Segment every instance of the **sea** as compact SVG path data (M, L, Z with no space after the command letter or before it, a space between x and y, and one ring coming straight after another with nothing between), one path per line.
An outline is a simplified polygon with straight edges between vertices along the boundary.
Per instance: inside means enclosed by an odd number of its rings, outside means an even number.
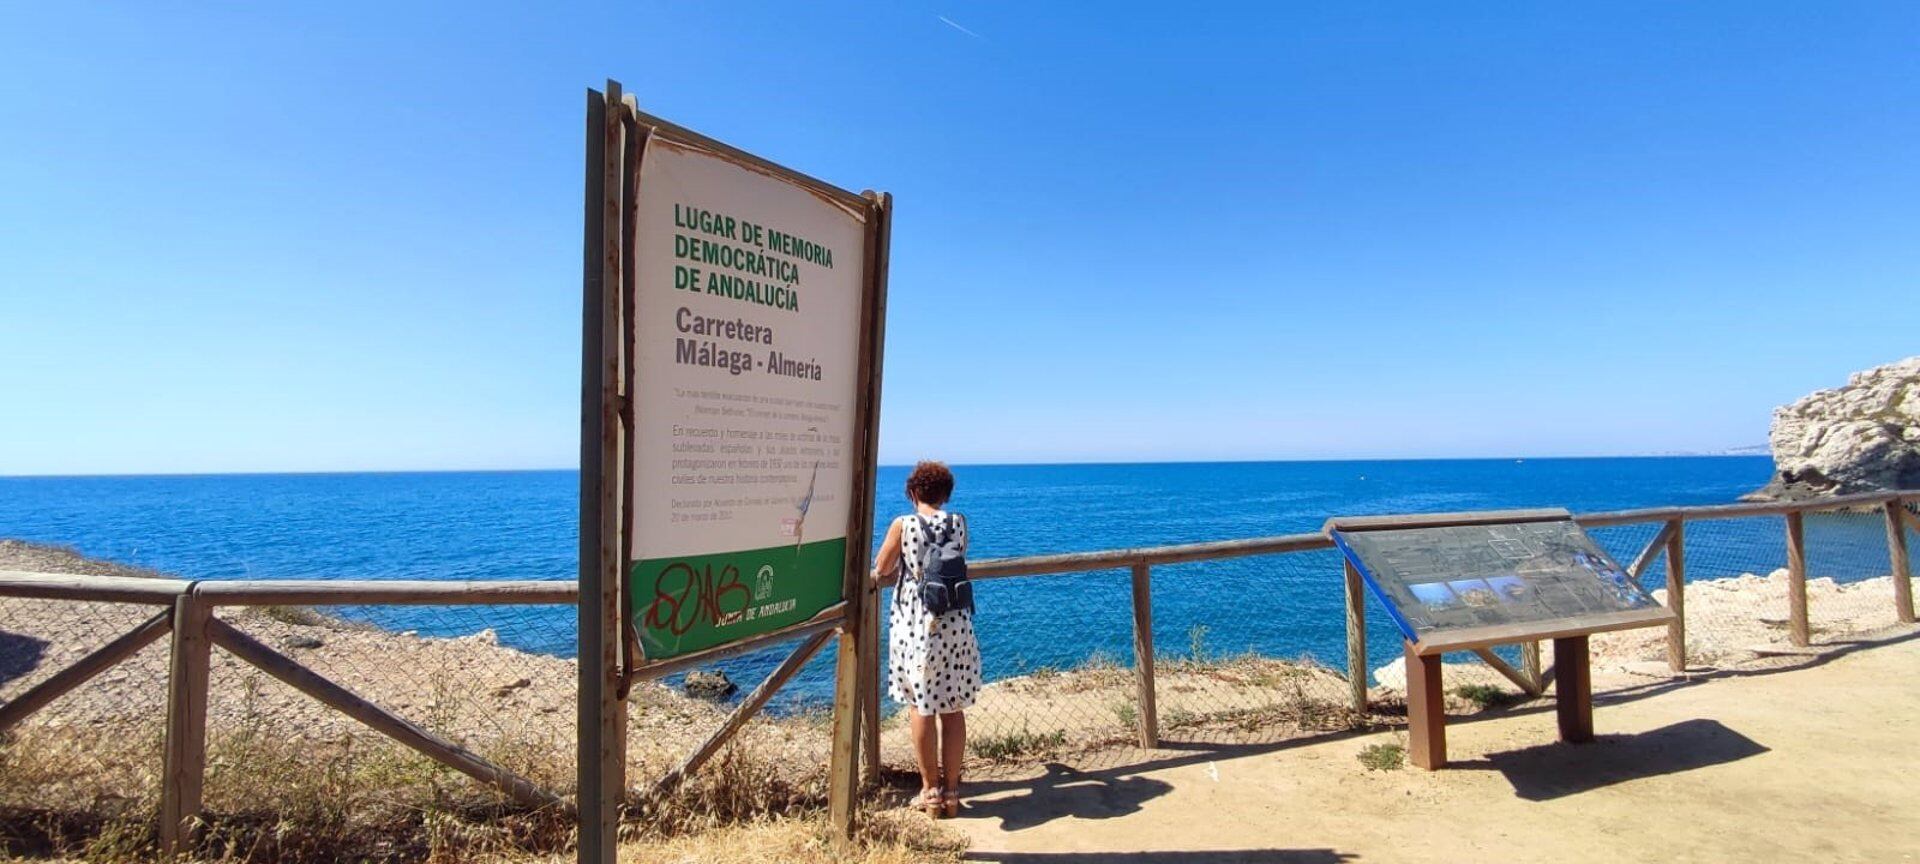
M0 537L72 547L84 554L194 579L570 579L576 576L577 474L571 471L166 476L0 477ZM957 466L953 508L969 517L973 558L1100 550L1318 531L1328 517L1558 506L1577 512L1728 503L1766 483L1772 466L1767 457L1683 457ZM1156 567L1152 592L1155 643L1164 654L1312 656L1339 667L1345 648L1341 565L1330 551ZM987 581L978 585L976 622L989 681L1108 656L1126 662L1132 647L1129 579L1125 570ZM491 628L502 644L524 651L573 657L578 640L572 609L566 607L334 607L327 612L399 632L461 637ZM1783 532L1778 518L1689 524L1689 579L1769 572L1785 564ZM1877 518L1809 518L1810 567L1815 575L1849 581L1887 573L1884 529ZM805 710L830 698L832 665L826 658L813 662L775 705L782 711ZM908 467L879 470L875 545L891 516L908 511L903 486ZM1657 524L1595 530L1596 540L1624 565L1657 533ZM766 650L720 664L744 690L778 662L782 654ZM1374 626L1370 634L1377 666L1398 653L1391 627ZM1644 575L1651 588L1665 578L1658 565Z

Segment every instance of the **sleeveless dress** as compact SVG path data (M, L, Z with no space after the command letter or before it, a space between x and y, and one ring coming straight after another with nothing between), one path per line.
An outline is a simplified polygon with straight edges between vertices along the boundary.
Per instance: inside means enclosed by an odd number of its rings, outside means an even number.
M912 515L896 518L902 537L903 572L890 607L889 669L891 698L923 715L951 713L973 706L981 686L981 658L970 611L955 610L936 617L927 610L920 596L921 558L926 542L917 519ZM968 541L965 519L942 510L925 521L935 538L956 532L963 552Z

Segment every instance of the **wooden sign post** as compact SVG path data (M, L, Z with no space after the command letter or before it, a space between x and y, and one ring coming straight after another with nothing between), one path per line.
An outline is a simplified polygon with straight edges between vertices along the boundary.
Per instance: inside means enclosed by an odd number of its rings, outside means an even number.
M840 644L834 705L830 809L838 837L850 835L855 812L864 670L877 668L875 636L858 625L872 594L868 583L891 205L887 194L854 194L643 112L610 81L605 94L589 92L581 456L580 862L612 862L618 810L624 795L625 697L635 683L798 638L799 646L692 754L647 790L662 793L699 768L837 632Z
M1491 649L1502 644L1526 646L1552 639L1556 696L1561 740L1576 744L1593 739L1588 637L1592 633L1671 624L1675 614L1655 603L1636 583L1639 567L1623 569L1593 543L1563 509L1334 519L1325 528L1345 557L1348 569L1349 651L1364 658L1365 636L1359 582L1371 587L1404 637L1411 764L1431 770L1446 765L1443 658L1446 652L1471 651L1530 695L1540 694L1540 679L1514 669ZM1364 701L1364 663L1354 663L1356 703Z

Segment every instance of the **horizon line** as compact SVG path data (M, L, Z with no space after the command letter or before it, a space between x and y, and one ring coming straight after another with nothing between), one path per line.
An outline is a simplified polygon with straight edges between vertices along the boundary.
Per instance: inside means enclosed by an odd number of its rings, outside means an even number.
M1525 461L1567 461L1623 459L1709 458L1772 458L1771 454L1729 450L1709 452L1671 452L1598 455L1522 455L1418 457L1360 457L1118 460L1009 462L997 461L946 463L957 468L1045 467L1066 466L1135 466L1168 465L1330 463ZM578 466L565 467L374 469L258 470L0 474L0 480L23 479L70 479L314 476L401 475L426 474L512 474L578 472ZM910 468L914 462L880 462L878 468Z

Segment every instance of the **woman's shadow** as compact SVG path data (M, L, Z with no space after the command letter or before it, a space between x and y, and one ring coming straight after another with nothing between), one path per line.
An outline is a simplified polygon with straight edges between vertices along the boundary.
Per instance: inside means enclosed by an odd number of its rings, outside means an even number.
M39 666L49 645L48 641L7 631L0 631L0 685L9 684L29 674Z
M1171 784L1147 777L1129 776L1113 778L1081 771L1056 762L1047 764L1044 774L1038 778L969 784L975 794L987 794L1006 789L1024 790L1022 794L970 801L964 814L970 817L999 817L1004 831L1014 831L1036 826L1061 817L1070 816L1082 819L1103 819L1127 815L1141 810L1145 802L1171 791Z

